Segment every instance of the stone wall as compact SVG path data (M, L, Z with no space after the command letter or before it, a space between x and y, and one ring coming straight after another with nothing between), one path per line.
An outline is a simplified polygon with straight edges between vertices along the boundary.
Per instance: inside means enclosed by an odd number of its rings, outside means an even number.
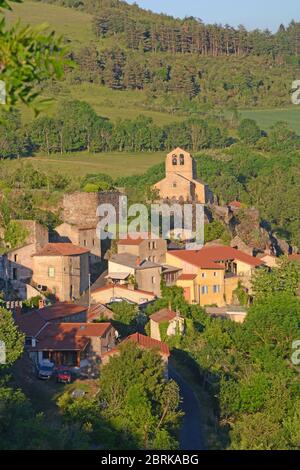
M98 206L101 204L111 203L115 208L118 216L119 204L119 198L122 194L117 191L108 191L106 192L93 193L81 192L77 192L64 195L63 204L63 218L64 222L82 227L96 227L99 220L96 214Z

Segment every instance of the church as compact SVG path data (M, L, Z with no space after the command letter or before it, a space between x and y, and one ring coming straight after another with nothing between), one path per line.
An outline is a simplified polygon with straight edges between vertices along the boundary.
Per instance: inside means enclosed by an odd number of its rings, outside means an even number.
M154 185L152 188L158 190L161 200L170 200L194 202L205 204L213 202L213 196L207 184L197 179L196 163L191 154L178 147L168 154L166 158L165 169L166 174L165 178Z

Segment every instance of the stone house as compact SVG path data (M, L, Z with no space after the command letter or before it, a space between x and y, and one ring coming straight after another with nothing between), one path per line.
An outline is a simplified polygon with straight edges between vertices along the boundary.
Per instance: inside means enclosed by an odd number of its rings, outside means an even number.
M279 258L274 255L267 253L263 253L265 254L258 255L259 259L263 261L265 265L271 269L278 267L280 263L280 258Z
M54 304L43 308L32 310L28 312L22 312L21 310L17 310L14 315L15 322L23 333L25 334L25 344L31 346L33 341L37 336L40 331L44 328L47 323L52 322L60 323L67 322L87 322L89 319L89 307L77 305L70 302L58 302Z
M48 229L37 222L33 220L19 220L17 221L25 231L27 235L22 246L7 250L5 254L0 257L0 277L7 284L9 283L16 292L20 299L27 299L26 286L30 281L33 273L33 254L42 249L48 242Z
M80 246L90 251L89 260L90 258L90 264L93 265L101 261L101 242L96 233L96 228L92 226L91 227L74 225L64 222L64 223L55 228L56 235L55 236L55 242L71 243L75 245Z
M139 260L146 260L155 263L161 264L165 262L166 258L167 246L167 241L161 238L157 239L146 238L148 239L139 238L135 240L131 238L128 238L124 240L119 240L117 244L117 253L121 255L122 254L131 254L141 259Z
M71 301L80 297L89 287L89 249L79 247L70 243L49 243L38 252L33 255L33 275L32 282L42 291L48 291L55 295L58 300L63 301Z
M61 365L80 368L80 369L87 368L92 372L97 373L103 354L111 349L115 347L115 331L111 323L58 323L48 322L45 326L36 336L34 345L28 348L31 357L35 362L39 363L44 360L48 360L52 362L57 366Z
M162 266L154 262L145 260L141 261L140 257L131 254L123 253L121 254L112 255L108 263L108 272L107 279L111 282L126 285L133 279L136 284L138 289L151 292L158 296L160 295L160 286L162 270Z
M165 178L154 185L153 189L158 191L159 195L162 200L193 201L203 204L213 202L213 196L207 185L197 178L196 163L191 154L180 148L176 148L167 155L165 166Z
M150 317L150 334L151 338L156 339L154 340L162 341L161 332L161 326L165 324L166 326L166 335L169 337L173 336L177 334L183 334L185 326L184 318L179 315L178 313L173 311L166 308L154 313Z
M264 265L263 261L227 246L211 246L205 247L200 250L185 250L171 251L167 253L167 259L168 263L181 268L182 272L177 281L177 285L183 288L185 297L188 302L204 306L215 305L219 307L223 307L232 303L234 292L238 286L239 280L250 292L251 286L251 278L256 269Z

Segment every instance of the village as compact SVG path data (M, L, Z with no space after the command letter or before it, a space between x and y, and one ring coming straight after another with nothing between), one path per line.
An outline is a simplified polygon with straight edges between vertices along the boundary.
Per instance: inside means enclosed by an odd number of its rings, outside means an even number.
M165 338L185 334L185 319L184 314L170 305L147 316L145 310L162 297L162 286L180 288L187 304L202 307L210 317L243 323L247 315L247 306L241 305L236 295L237 288L242 288L251 301L251 280L256 271L265 268L271 271L278 263L279 258L269 250L255 254L247 247L235 247L235 241L229 246L216 241L193 250L170 240L139 237L117 240L113 248L95 235L98 222L97 208L100 203L118 204L118 191L110 192L65 194L63 204L63 223L56 228L54 233L49 234L47 229L34 220L18 221L27 233L24 245L6 251L0 258L0 277L4 287L3 305L13 312L15 322L25 336L25 352L37 369L39 378L49 379L57 368L65 369L65 375L61 375L62 380L70 381L72 377L97 377L102 365L109 363L110 358L119 353L120 344L131 342L143 349L156 350L160 355L168 378L168 363L171 352ZM213 194L205 183L197 179L194 158L187 152L178 147L166 156L166 177L154 186L162 201L198 202L206 206L213 202ZM141 321L137 323L136 330L127 336L119 331L114 320L114 305L134 306ZM240 207L239 201L232 201L228 206L228 211L238 211ZM290 254L290 259L299 259L300 255Z

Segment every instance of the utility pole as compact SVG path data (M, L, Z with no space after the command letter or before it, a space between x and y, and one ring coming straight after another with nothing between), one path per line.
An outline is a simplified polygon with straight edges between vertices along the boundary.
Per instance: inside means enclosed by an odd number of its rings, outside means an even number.
M88 302L89 308L91 304L91 275L89 272L88 277L88 298L89 296Z

